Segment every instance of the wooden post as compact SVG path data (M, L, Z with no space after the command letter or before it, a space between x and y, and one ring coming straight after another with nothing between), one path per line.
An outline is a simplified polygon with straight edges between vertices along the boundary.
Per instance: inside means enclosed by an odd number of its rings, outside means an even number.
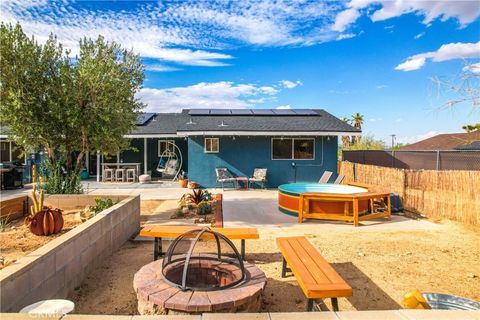
M9 145L9 160L11 163L13 159L12 156L12 143L10 140Z
M387 216L388 220L391 220L391 198L390 194L387 198Z
M303 221L304 202L304 196L302 195L301 194L299 200L298 217L298 223L302 223Z
M356 228L359 224L359 206L358 199L353 199L353 211L354 225Z

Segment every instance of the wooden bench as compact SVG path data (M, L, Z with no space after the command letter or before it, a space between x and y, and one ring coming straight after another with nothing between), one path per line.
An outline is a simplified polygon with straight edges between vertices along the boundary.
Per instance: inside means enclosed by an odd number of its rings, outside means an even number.
M352 289L333 268L320 254L305 237L284 237L275 239L283 257L282 268L282 278L286 276L286 272L293 272L303 292L308 299L307 306L307 311L313 311L314 303L314 299L325 298L331 298L332 306L334 311L338 311L338 297L347 297L352 295Z
M150 237L154 237L154 260L156 260L163 255L162 248L162 238L176 238L186 232L196 229L202 229L202 227L192 226L179 226L157 225L146 225L141 229L140 234L141 236ZM209 229L225 236L231 240L241 240L241 256L245 261L245 239L259 239L259 235L256 228L217 228L213 227Z

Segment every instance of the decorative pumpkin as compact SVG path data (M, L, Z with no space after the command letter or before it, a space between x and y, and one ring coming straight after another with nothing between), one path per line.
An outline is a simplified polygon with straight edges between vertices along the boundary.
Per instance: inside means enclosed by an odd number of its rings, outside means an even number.
M60 232L63 228L64 222L62 214L62 210L57 208L53 209L50 207L43 206L44 196L43 189L40 193L40 200L37 200L36 189L35 185L32 192L32 198L34 203L31 207L31 214L27 217L26 217L24 222L29 228L32 233L36 235L42 235L46 236Z

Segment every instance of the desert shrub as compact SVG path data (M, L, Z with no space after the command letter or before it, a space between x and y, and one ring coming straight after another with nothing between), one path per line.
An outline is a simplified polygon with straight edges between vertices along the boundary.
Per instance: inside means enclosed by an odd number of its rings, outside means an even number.
M199 203L197 209L197 214L200 215L206 215L211 213L212 212L212 208L210 204L208 203L209 202L203 201Z

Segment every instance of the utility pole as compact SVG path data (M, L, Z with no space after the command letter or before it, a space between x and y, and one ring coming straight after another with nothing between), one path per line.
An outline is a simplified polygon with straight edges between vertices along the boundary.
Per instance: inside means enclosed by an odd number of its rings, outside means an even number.
M393 150L395 143L395 139L396 135L394 134L389 135L391 136L391 150Z

